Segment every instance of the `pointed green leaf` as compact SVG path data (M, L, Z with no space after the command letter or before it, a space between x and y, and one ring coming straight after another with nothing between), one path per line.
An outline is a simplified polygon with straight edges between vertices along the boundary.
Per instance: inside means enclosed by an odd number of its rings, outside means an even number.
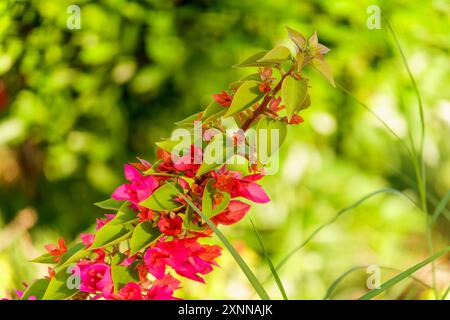
M36 300L41 300L45 293L49 284L50 280L46 278L42 278L35 281L30 285L27 288L23 293L21 300L28 300L28 298L32 296L36 298Z
M138 219L137 214L137 212L132 209L129 202L125 202L120 208L115 216L112 220L108 222L108 225L122 225L136 221Z
M178 195L169 184L175 185L171 182L167 182L169 183L164 184L154 191L152 195L151 195L145 200L138 204L142 206L152 210L161 211L169 211L178 208L182 206L182 204L174 200ZM182 191L181 187L177 185L176 188Z
M90 251L86 249L83 243L77 243L69 248L67 252L63 254L57 266L56 265L56 270L60 270L67 266L73 262L77 261L85 257L91 253Z
M234 146L231 142L227 144L227 138L224 134L219 134L215 136L205 148L203 154L203 162L195 175L198 177L210 171L223 165L229 158L233 156L234 152ZM219 153L220 151L221 155Z
M112 199L111 198L100 202L94 203L94 205L103 209L110 210L118 210L121 206L123 203L123 201Z
M269 51L261 51L263 52L259 52L251 56L242 62L238 64L233 66L234 67L263 67L273 65L273 63L267 62L260 62L259 59L263 58L266 54Z
M298 80L291 76L287 76L284 80L282 84L281 92L282 98L286 106L287 115L289 120L291 119L292 115L296 113L301 107L306 97L307 91L307 82L304 80Z
M205 214L209 218L214 216L220 213L225 210L229 203L231 198L229 193L225 192L222 192L222 201L217 205L213 205L214 201L214 197L213 197L215 189L212 186L215 180L210 180L207 184L203 194L202 203L202 209Z
M225 114L225 117L229 117L235 114L245 110L251 107L262 98L263 94L259 89L259 81L247 81L239 87L234 96L232 102L230 106Z
M76 288L73 288L69 285L70 281L69 277L76 277L80 275L73 274L68 270L64 269L55 274L55 276L51 279L45 292L42 298L44 300L62 300L67 299L71 297L80 291Z
M264 158L270 157L273 154L279 149L286 138L287 132L287 125L285 122L273 119L266 117L262 117L258 122L256 127L258 144L257 148L258 154L258 160L262 160L264 163L267 159ZM262 144L265 142L265 145Z
M281 63L281 62L289 60L291 56L290 50L286 47L284 46L277 46L265 54L262 58L258 60L258 62L275 63Z
M134 255L134 254L150 245L153 241L157 239L161 234L160 229L153 227L152 223L148 222L142 222L137 225L134 230L130 242L130 255Z
M57 262L53 260L56 258L49 253L46 253L38 257L31 260L30 261L35 263L52 264L56 264Z
M136 270L137 261L128 266L121 266L120 263L127 257L122 254L116 254L113 258L111 265L111 275L114 286L114 290L115 294L119 290L125 285L130 282L139 282L139 273L137 269Z
M224 114L226 112L227 108L218 103L217 101L213 100L206 108L204 112L203 113L202 120L205 121L211 121L213 120L212 117L220 113Z
M198 120L202 118L202 112L198 112L180 121L176 122L175 121L175 125L181 128L192 128L194 125L194 121Z
M336 87L334 80L333 75L331 68L325 60L317 58L313 58L311 63L314 68L320 73L331 83L333 87Z
M304 36L299 32L295 30L288 27L287 29L288 31L288 35L290 38L296 45L301 51L305 50L307 46L306 40Z
M121 225L110 224L108 223L99 229L96 233L93 244L89 248L89 250L92 250L110 245L115 244L127 239L132 235L132 231L128 229Z

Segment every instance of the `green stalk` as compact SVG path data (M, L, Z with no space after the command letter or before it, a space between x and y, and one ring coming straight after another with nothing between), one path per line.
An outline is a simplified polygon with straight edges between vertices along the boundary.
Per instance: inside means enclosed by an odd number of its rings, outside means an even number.
M270 300L269 296L260 282L252 271L242 258L237 251L224 235L215 225L196 205L174 186L171 184L169 184L188 204L194 211L200 215L200 216L209 226L215 233L225 246L236 261L247 278L257 292L261 299L266 300Z
M323 299L324 300L325 300L329 299L334 292L338 286L347 276L356 271L369 268L367 267L369 266L358 266L351 268L343 273L337 278L336 278L327 290L327 291ZM432 287L421 280L411 275L408 277L425 287L431 289ZM383 266L379 266L380 269L401 273L402 271L394 268Z
M268 263L269 267L278 287L281 294L284 300L288 300L288 298L285 290L281 280L266 250L261 237L260 236L251 218L249 216L249 219L251 223L258 240L261 248Z
M426 216L426 235L429 253L432 255L434 251L432 237L432 232L430 224L430 218L428 214L427 202L426 193L427 195L426 186L426 173L423 153L425 136L425 127L424 110L421 95L402 48L398 39L388 19L383 16L383 17L400 53L403 63L408 74L415 93L417 98L420 120L421 129L420 144L419 143L420 151L417 158L417 156L413 158L413 162L416 174L418 190L422 208ZM433 284L435 299L438 299L438 293L436 285L436 271L434 262L432 262L432 270ZM410 133L410 140L413 150L415 150L412 136Z
M404 279L410 276L428 264L431 263L438 258L442 256L450 251L450 245L446 248L438 252L424 260L413 266L396 276L390 279L381 285L379 289L375 289L371 291L359 298L361 300L369 300L385 291Z

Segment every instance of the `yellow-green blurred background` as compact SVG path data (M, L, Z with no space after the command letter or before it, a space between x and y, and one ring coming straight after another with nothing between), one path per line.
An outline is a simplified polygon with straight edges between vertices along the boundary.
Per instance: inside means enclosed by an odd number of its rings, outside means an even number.
M336 80L372 109L403 139L408 139L408 126L417 142L419 125L417 100L395 44L383 21L379 30L367 29L367 7L378 4L396 32L422 94L427 130L424 153L427 172L428 204L430 213L450 188L449 2L444 0L424 1L325 0L319 1L258 0L196 1L108 0L92 1L38 0L22 1L2 0L0 4L0 297L11 295L14 288L46 273L46 267L26 262L44 251L43 245L63 236L69 241L88 228L103 212L91 204L107 197L123 179L122 165L138 156L152 160L155 151L153 143L169 135L175 121L198 111L208 103L212 94L227 88L227 84L247 74L250 70L232 69L232 65L252 54L286 41L285 25L309 35L317 30L322 43L333 49L326 57L334 71ZM265 178L263 184L272 200L271 204L256 206L249 213L260 232L273 261L277 263L316 228L333 217L339 209L350 205L368 193L384 187L398 188L417 201L414 172L409 156L378 121L348 95L332 87L318 74L311 72L312 106L303 113L305 123L290 129L287 142L281 152L281 168L278 174ZM380 193L322 230L303 250L294 255L279 272L290 299L320 299L337 276L356 266L376 265L400 269L405 269L428 256L425 214L402 196ZM230 255L225 251L219 261L221 268L207 276L207 285L185 283L182 296L186 298L222 299L257 298L251 287ZM249 220L245 219L237 225L223 229L261 280L270 274ZM338 287L331 298L356 298L366 292L367 271L363 268L351 273ZM414 280L406 280L382 296L387 299L433 298L431 290ZM450 227L448 209L432 230L435 250L449 245ZM436 264L437 284L441 293L450 283L450 265L448 255ZM69 30L66 26L68 6L73 4L81 7L81 30ZM431 284L431 274L428 266L415 275L426 284ZM264 284L273 298L280 298L274 282L270 280ZM382 281L392 277L397 272L382 270Z

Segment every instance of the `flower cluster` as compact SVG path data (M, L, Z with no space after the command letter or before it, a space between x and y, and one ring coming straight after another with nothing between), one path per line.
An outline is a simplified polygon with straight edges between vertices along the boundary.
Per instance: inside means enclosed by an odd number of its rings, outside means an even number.
M18 292L19 299L97 299L130 300L176 299L175 291L180 288L180 277L204 283L205 278L218 264L217 259L221 254L221 246L202 244L202 239L213 235L216 226L234 224L243 219L251 207L251 203L269 203L269 197L258 182L264 175L264 165L246 160L245 166L233 166L224 161L211 164L205 160L206 150L211 146L218 147L215 136L205 133L200 144L194 142L176 151L173 141L166 140L158 143L157 158L153 164L140 158L134 163L126 164L124 168L125 183L116 188L109 199L95 205L109 212L97 220L94 233L81 234L81 242L68 247L61 238L56 245L46 245L47 253L35 259L35 262L52 264L48 276L27 286L24 292ZM316 33L307 41L301 33L288 28L290 38L296 46L295 55L283 45L251 57L236 67L258 67L258 72L233 83L228 90L213 95L211 103L205 110L176 124L193 131L194 121L202 120L202 129L213 129L220 134L225 134L223 119L232 119L239 129L231 136L234 143L243 143L245 148L250 149L246 142L246 134L251 127L261 131L280 130L284 137L286 126L303 122L300 112L311 104L308 92L309 81L303 74L302 69L309 64L318 70L333 84L331 71L322 56L329 50L318 42ZM276 70L280 72L278 77L272 73Z

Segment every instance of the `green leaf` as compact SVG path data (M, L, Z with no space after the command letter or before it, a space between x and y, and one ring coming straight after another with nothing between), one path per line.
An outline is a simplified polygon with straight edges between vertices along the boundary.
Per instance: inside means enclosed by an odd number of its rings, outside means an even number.
M199 214L202 219L206 222L222 242L228 250L240 267L253 287L260 297L262 299L266 300L270 300L269 296L262 285L258 279L245 262L241 256L225 236L207 216L189 199L185 195L180 192L180 196L191 206L194 211ZM176 190L173 185L174 190Z
M175 122L175 125L181 128L192 128L194 125L194 121L199 120L202 118L202 112L198 112L184 119L177 122Z
M299 32L295 30L288 27L287 26L288 35L289 37L301 51L304 51L306 48L307 47L307 43L305 37Z
M317 58L313 58L311 62L311 65L320 73L331 83L333 87L336 87L334 80L333 75L331 68L325 60Z
M182 136L177 139L178 140L168 139L161 141L155 143L158 147L170 153L171 153L174 148L182 146L181 147L182 150L189 149L192 143L192 136L190 135L185 135L187 136Z
M129 266L121 266L120 263L127 257L122 254L116 254L113 258L111 265L111 275L113 282L114 286L114 290L115 294L119 290L125 285L130 282L139 282L139 273L136 267L138 262L136 261Z
M258 160L266 161L268 156L269 157L277 151L281 146L285 140L287 135L287 125L285 122L273 119L266 117L262 117L258 122L256 126L258 146L257 145ZM278 132L278 142L272 141L272 137L276 135ZM265 141L266 143L265 150L262 148Z
M49 253L46 253L38 257L31 260L30 261L35 263L52 264L56 264L57 262L53 260L56 258Z
M54 277L50 281L46 291L42 298L44 300L63 300L71 297L75 294L80 291L76 288L69 288L69 277L78 277L79 275L68 272L69 271L65 269L56 273Z
M94 205L103 209L110 210L118 210L121 206L123 203L123 201L119 201L111 198L100 202L94 203Z
M142 222L137 225L134 230L130 242L130 255L134 255L134 254L142 249L146 248L148 246L162 234L158 228L153 227L152 223L148 222Z
M172 188L176 186L171 182L167 182L169 183L164 184L154 191L152 195L151 195L145 200L138 204L142 206L156 211L169 211L178 208L183 205L175 200L178 194ZM176 188L182 191L181 187L177 185Z
M281 92L282 98L286 106L287 114L289 121L295 113L301 108L306 97L307 91L307 84L306 80L298 80L291 76L287 76L284 80L282 84Z
M224 134L219 134L215 136L205 148L203 154L203 161L198 170L196 176L198 177L210 171L223 165L229 158L233 156L234 152L234 146L232 143L228 143L229 147L227 147L227 142L227 138ZM223 153L221 158L220 154L216 154L219 152Z
M202 201L202 207L203 211L209 218L214 216L220 213L225 210L229 203L231 198L230 194L226 192L222 192L222 201L218 205L214 206L213 204L214 199L213 197L215 188L211 187L215 180L209 180L204 191Z
M446 206L450 199L450 189L446 194L441 200L436 207L431 219L430 220L429 225L431 226L437 221L439 217L444 211Z
M122 225L133 222L137 220L137 213L130 207L130 203L129 202L125 202L120 208L115 216L112 220L108 222L108 225Z
M227 108L218 103L217 101L213 100L206 108L204 112L203 113L202 120L207 122L210 121L214 120L218 114L225 114Z
M95 236L94 241L89 250L91 250L99 248L118 243L129 238L133 232L125 227L121 225L110 224L108 223L102 227L97 231Z
M262 58L258 60L258 62L273 63L281 63L281 62L289 60L291 56L290 50L287 47L283 46L277 46L265 54Z
M251 107L262 98L263 94L259 89L259 81L247 81L239 87L234 96L232 102L230 106L225 114L225 117L229 117L235 114L245 110Z
M41 300L45 293L49 284L50 280L46 278L42 278L35 281L30 285L29 285L23 293L21 300L27 300L30 296L34 296L37 300Z
M92 252L86 249L83 243L77 243L69 248L67 252L63 254L56 268L57 271L62 269L70 264L83 258Z
M233 66L234 67L263 67L273 65L273 63L267 62L260 62L259 59L263 58L267 53L269 51L261 51L263 52L259 52L251 56L242 62L238 64Z
M261 77L259 73L254 73L244 77L237 81L230 83L229 88L231 90L236 90L244 83L249 80L261 81Z
M368 300L380 294L404 279L409 277L416 272L425 266L433 261L449 252L450 252L450 245L448 247L438 252L408 269L390 279L381 285L379 289L375 289L371 291L359 298L361 300Z

